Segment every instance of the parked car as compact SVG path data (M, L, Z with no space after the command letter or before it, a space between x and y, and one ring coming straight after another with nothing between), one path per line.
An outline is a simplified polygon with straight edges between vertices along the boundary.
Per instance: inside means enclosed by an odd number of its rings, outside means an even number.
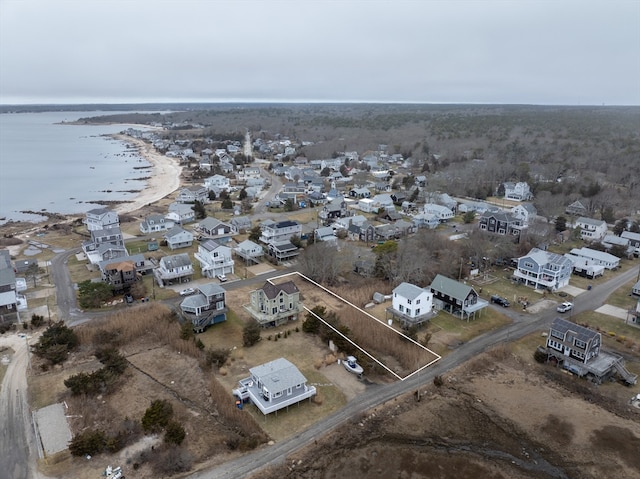
M510 304L508 300L507 299L497 295L492 295L490 299L491 302L500 305L505 308L510 306Z
M216 274L217 279L221 282L226 282L227 280L227 279L226 275L222 274L218 274L217 276Z
M195 293L195 289L193 288L185 288L187 289L184 289L178 293L182 296L186 296L191 295Z
M557 312L563 313L571 310L573 306L574 305L570 302L564 302L557 306Z

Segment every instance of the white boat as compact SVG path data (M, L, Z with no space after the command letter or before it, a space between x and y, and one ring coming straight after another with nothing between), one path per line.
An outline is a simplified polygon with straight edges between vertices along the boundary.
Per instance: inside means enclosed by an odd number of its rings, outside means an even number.
M352 356L347 356L347 357L344 361L343 359L343 364L346 370L352 373L357 375L361 375L363 373L363 369L357 362L356 358Z

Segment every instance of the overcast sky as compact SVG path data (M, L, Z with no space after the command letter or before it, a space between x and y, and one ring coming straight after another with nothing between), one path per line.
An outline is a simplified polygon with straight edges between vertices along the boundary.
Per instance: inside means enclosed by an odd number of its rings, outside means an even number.
M0 0L0 104L41 103L214 101L318 101L551 104L581 105L640 105L640 0L522 0L500 1L474 0L357 1L353 0L233 1L199 0Z

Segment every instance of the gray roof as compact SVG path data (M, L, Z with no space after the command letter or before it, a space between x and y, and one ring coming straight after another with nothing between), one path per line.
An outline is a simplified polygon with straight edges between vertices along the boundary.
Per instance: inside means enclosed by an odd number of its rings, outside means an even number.
M543 266L549 264L555 264L561 266L571 266L572 263L570 259L562 255L557 254L542 250L537 248L533 248L528 254L524 256L532 259L539 265Z
M288 294L293 294L299 292L299 290L293 281L289 281L279 284L274 284L267 282L265 284L262 288L262 290L266 296L270 299L274 299L282 291Z
M621 233L621 237L624 238L628 239L635 242L640 241L640 233L636 233L628 231L624 231Z
M205 295L201 294L195 294L197 295L192 295L185 298L180 304L181 309L189 308L193 308L193 309L206 307L209 303Z
M445 293L455 299L463 301L473 289L472 287L442 275L438 274L434 279L430 287L433 290Z
M573 332L576 338L582 341L587 342L595 338L599 333L596 331L584 327L564 319L560 318L555 318L551 326L551 329L559 332L565 335L569 331Z
M420 296L422 293L430 291L407 282L403 282L393 289L393 293L405 298L413 300Z
M0 270L0 286L13 285L15 288L16 278L15 274L12 268L4 268Z
M201 244L202 247L208 251L212 251L222 246L221 244L216 241L212 239L209 239L202 243Z
M298 369L289 361L283 358L281 358L250 369L251 375L259 378L264 387L272 393L281 391L306 383L306 379Z
M579 256L588 258L592 258L600 261L613 262L611 263L619 262L619 258L615 256L608 253L583 247L579 249L575 248L570 251L571 254Z
M207 296L211 296L226 292L226 290L224 289L219 285L215 283L209 283L198 286L198 288L203 295Z
M606 222L602 220L598 220L586 217L581 217L576 220L576 223L582 223L595 226L599 226L606 225Z
M199 227L202 229L208 229L208 230L212 229L216 227L220 224L224 224L224 223L216 218L211 217L207 217L200 221L199 222Z
M189 255L186 253L181 253L181 254L166 256L160 260L169 268L173 268L190 265L192 264Z
M167 231L164 235L165 238L171 238L180 234L185 233L191 234L193 237L192 233L184 229L179 226L174 226L173 228Z

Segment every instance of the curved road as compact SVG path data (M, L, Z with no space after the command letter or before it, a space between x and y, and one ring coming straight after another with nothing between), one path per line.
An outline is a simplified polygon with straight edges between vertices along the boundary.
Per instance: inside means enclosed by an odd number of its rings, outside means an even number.
M284 441L268 446L212 469L194 474L188 477L200 479L235 479L257 472L267 466L281 463L290 454L303 448L317 438L328 433L347 421L402 394L415 390L422 386L431 382L436 375L441 375L471 359L487 349L497 344L515 340L547 327L558 314L553 308L536 315L518 313L514 310L505 310L508 316L513 319L513 323L498 330L489 332L470 341L439 361L435 365L404 381L399 381L391 384L369 387L366 394L352 401L344 408L304 431ZM574 303L575 313L593 310L602 305L610 293L635 278L637 273L635 267L580 295Z

